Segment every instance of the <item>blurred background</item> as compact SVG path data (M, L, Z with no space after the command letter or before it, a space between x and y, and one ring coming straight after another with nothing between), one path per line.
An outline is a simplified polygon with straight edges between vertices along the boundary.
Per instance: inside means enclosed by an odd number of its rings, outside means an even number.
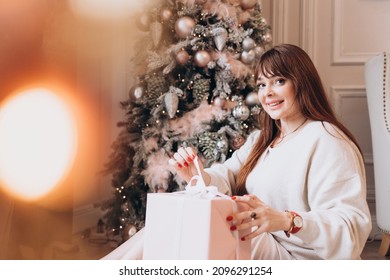
M118 103L127 97L127 86L133 78L129 73L129 59L132 53L132 39L137 31L132 21L134 17L148 1L122 0L105 1L101 0L70 1L60 0L0 0L0 111L12 112L7 118L0 116L0 182L0 259L44 259L75 258L78 248L74 244L75 235L89 228L95 229L102 213L95 204L111 195L110 178L98 174L108 157L111 143L117 134L116 122L123 117Z

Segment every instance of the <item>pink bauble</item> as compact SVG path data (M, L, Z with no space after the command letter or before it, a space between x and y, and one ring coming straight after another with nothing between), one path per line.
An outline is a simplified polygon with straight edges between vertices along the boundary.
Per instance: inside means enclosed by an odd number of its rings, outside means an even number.
M192 30L196 23L195 23L194 19L188 16L182 16L176 21L175 26L175 31L177 35L181 38L185 38L189 35L191 34Z
M198 67L204 67L210 62L211 58L210 54L206 51L202 50L203 51L198 51L195 55L194 59L195 63Z
M257 0L240 0L240 6L245 10L254 8L255 4L256 6Z
M183 50L179 51L176 55L176 59L177 63L181 65L185 65L188 61L190 56L189 55L187 51Z
M168 21L172 18L173 14L173 13L170 9L166 8L163 8L160 13L161 20L164 21Z

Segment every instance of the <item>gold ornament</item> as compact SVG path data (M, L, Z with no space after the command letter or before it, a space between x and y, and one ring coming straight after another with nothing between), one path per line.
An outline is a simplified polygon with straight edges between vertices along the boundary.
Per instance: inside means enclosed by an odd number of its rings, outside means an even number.
M175 31L177 35L181 38L185 38L192 33L192 29L195 25L195 23L194 19L188 16L182 16L176 21L175 26Z
M199 67L204 67L210 62L211 58L210 54L206 51L202 50L203 51L198 51L195 55L194 60L195 64Z

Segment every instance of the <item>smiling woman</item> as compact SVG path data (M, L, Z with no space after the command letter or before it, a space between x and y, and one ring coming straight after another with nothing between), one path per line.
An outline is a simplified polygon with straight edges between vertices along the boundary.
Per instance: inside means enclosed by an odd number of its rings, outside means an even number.
M75 121L69 107L59 96L45 88L35 88L20 93L12 97L0 107L0 186L4 186L6 191L20 198L27 200L34 200L40 198L52 190L62 180L69 170L74 159L77 143L77 137Z

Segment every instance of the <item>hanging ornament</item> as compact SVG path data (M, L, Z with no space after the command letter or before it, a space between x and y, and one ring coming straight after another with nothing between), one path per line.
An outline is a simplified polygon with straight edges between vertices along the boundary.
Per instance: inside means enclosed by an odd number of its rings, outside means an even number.
M160 12L160 16L161 20L165 22L169 21L172 17L173 16L173 12L168 8L163 8Z
M162 35L163 31L163 27L161 23L156 21L156 22L151 23L150 28L151 35L152 39L152 41L155 47L157 47L160 42Z
M235 150L239 149L245 142L245 138L242 135L238 134L234 136L231 144L232 148Z
M258 0L240 0L240 6L245 10L252 9L256 5L257 1Z
M184 94L182 90L178 88L171 86L170 86L169 90L166 94L165 92L164 101L165 107L170 118L174 118L176 114L178 108L179 100L179 96L181 96Z
M223 108L224 104L225 106L226 100L226 99L220 97L216 97L213 102L214 105L218 107Z
M192 29L195 25L196 24L193 18L192 18L188 16L182 16L176 21L175 26L175 31L177 35L181 38L185 38L189 35L191 34Z
M218 50L220 51L224 48L228 37L228 33L226 29L222 27L217 27L212 30L213 36L214 34L214 42Z
M253 49L256 45L255 41L251 38L250 37L246 37L243 41L242 44L242 48L243 46L244 51L249 51Z
M265 43L270 43L272 41L272 37L270 33L268 33L264 35L263 34L262 38Z
M246 64L251 64L255 59L255 54L254 50L250 50L248 51L243 51L241 55L241 61Z
M260 46L256 46L254 49L255 55L256 58L260 58L264 52L264 48Z
M249 118L250 115L250 111L248 107L244 105L239 105L233 109L232 113L234 117L242 121L244 121Z
M250 93L246 96L245 103L249 106L259 105L260 103L258 96L256 92L252 92Z
M184 50L180 50L176 55L176 59L177 63L183 66L183 65L187 64L187 61L188 63L190 57L187 51Z
M222 137L218 139L216 143L216 152L223 153L223 154L227 152L228 148L228 139L227 141L226 137Z
M130 89L129 94L129 99L134 102L139 102L144 95L145 91L144 87L140 86L138 86Z
M204 67L210 62L211 58L210 54L206 51L202 50L197 52L196 53L194 57L195 64L199 67Z
M136 21L136 25L140 30L145 32L149 31L150 25L152 20L150 15L147 14L143 14L139 16Z

